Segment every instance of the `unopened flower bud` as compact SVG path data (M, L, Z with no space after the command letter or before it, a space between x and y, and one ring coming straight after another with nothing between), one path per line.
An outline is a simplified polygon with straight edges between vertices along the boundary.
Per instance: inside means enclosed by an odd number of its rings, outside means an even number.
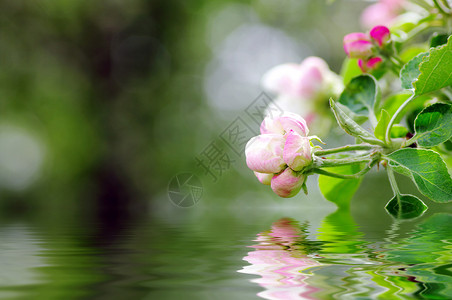
M381 47L389 41L390 37L390 31L387 27L383 26L376 26L372 28L369 34L371 38L377 42L379 46L380 47Z
M295 171L300 171L304 168L312 163L311 148L309 138L301 136L295 132L291 130L286 136L286 140L283 153L283 157L285 162L289 167Z
M272 172L271 174L265 173L254 172L254 173L259 181L263 184L265 185L269 185L271 184L271 180L274 176L274 174Z
M357 32L359 33L351 33L345 36L343 40L343 44L346 54L351 58L357 58L366 59L372 55L372 50L374 46L369 38L366 34Z
M254 173L260 182L267 185L271 185L271 187L275 193L282 197L291 197L297 194L302 186L306 178L307 169L306 167L312 164L312 157L311 144L307 135L309 130L304 119L297 115L292 113L286 113L275 119L268 117L262 122L261 129L262 134L251 139L246 146L245 152L247 165Z
M382 58L378 57L373 57L367 60L361 60L363 59L358 60L358 64L362 72L366 73L370 71L372 71L378 68L382 62L383 61Z
M268 115L261 124L260 128L261 134L280 134L282 135L292 130L296 132L302 136L307 136L309 132L306 122L302 117L294 113L284 112L282 115L274 118Z
M247 165L253 171L261 173L277 173L284 169L285 165L283 158L283 148L285 143L285 139L283 135L275 134L264 134L253 138L247 143L245 151Z
M283 172L274 176L271 181L271 187L274 192L280 197L287 198L295 196L300 190L307 176L299 172L298 174L290 168L286 168Z

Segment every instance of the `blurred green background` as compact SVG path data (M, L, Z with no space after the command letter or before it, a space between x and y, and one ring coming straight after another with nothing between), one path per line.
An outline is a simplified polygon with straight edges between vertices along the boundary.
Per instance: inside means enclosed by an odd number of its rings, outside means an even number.
M168 204L168 183L179 172L195 172L197 156L212 142L218 141L220 133L260 95L259 79L266 70L280 63L297 62L310 55L320 56L326 60L334 71L339 72L344 56L341 43L344 34L360 29L356 17L366 4L362 1L336 1L331 4L317 0L265 0L243 1L171 0L91 1L69 0L6 0L0 2L0 211L6 215L23 214L42 216L79 213L94 218L104 215L142 214ZM205 174L200 173L204 191L201 205L220 204L248 192L269 195L270 201L277 201L266 186L261 186L244 164L244 156L236 156L228 169L215 183Z
M261 185L245 165L244 156L233 152L221 139L221 135L239 116L254 129L258 127L246 117L246 109L262 92L259 81L264 72L277 64L300 61L309 55L322 56L338 74L345 55L342 49L342 37L347 33L361 30L357 17L368 2L357 0L293 0L208 0L1 0L0 5L0 257L0 297L19 299L147 299L213 299L254 299L260 288L249 280L249 276L236 273L246 263L242 260L256 236L281 217L291 217L310 226L312 236L320 226L335 239L346 242L353 236L385 239L393 219L384 211L384 204L393 196L384 172L368 174L353 200L352 213L338 211L320 195L315 177L308 179L309 195L300 194L290 199L282 199L272 193L268 186ZM179 173L196 174L203 185L201 201L190 208L176 207L167 195L171 180ZM212 142L231 157L230 166L214 181L195 161ZM430 206L425 218L438 211L452 211L450 207L425 202ZM400 188L404 193L415 190L410 180L401 178ZM332 131L326 142L333 147L339 131ZM415 225L404 222L402 233L409 232ZM365 226L356 234L355 223Z

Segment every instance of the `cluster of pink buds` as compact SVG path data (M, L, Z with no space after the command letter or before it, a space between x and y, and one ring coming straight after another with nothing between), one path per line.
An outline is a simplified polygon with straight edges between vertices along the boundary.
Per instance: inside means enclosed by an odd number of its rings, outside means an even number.
M271 185L272 190L278 195L285 198L295 196L300 190L306 179L306 176L303 171L307 167L312 164L311 145L309 138L307 136L309 130L304 119L296 114L286 112L281 116L274 119L270 117L266 117L262 123L260 129L261 135L254 137L247 143L245 152L247 165L255 174L260 182L267 185Z
M359 32L355 33L351 33L345 36L343 41L344 49L349 58L358 58L358 65L364 73L375 70L384 60L379 56L375 54L384 49L389 42L390 38L390 30L384 26L374 26L368 34Z

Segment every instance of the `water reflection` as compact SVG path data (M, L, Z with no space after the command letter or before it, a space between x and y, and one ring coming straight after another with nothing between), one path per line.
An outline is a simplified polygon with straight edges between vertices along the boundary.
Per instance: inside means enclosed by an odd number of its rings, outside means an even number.
M251 264L238 271L244 273L258 275L261 278L251 280L266 289L257 295L265 299L413 299L450 299L452 295L452 230L452 215L440 213L425 218L410 231L402 237L397 220L382 238L368 233L364 234L362 228L358 227L348 212L338 211L327 217L317 230L317 237L311 239L306 233L309 228L309 223L300 223L293 219L284 218L274 222L270 230L257 234L257 245L251 246L254 250L248 253L243 259Z
M310 258L306 255L311 248L315 247L315 243L309 244L306 238L306 234L303 230L306 224L301 226L295 221L289 218L285 218L275 222L270 231L260 233L256 239L259 243L251 247L255 248L255 251L251 251L244 259L252 265L243 268L240 272L259 275L262 277L252 281L256 282L267 290L258 294L258 295L266 299L299 299L298 296L302 295L308 299L310 294L317 289L308 285L304 281L310 274L302 272L312 267L321 265L314 259Z
M37 239L33 238L32 232L29 227L21 223L14 223L0 227L0 299L12 298L17 295L17 291L26 287L42 283L36 268L41 267L46 265L44 259L38 255L44 249Z

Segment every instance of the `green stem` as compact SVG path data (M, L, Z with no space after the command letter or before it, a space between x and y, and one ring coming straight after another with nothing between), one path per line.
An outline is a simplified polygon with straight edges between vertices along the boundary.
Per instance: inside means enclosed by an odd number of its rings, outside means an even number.
M452 89L449 87L447 87L442 90L442 91L445 96L450 100L448 101L452 101Z
M403 144L403 147L407 147L414 143L415 143L418 138L416 135L414 136L408 140Z
M441 13L446 15L450 15L451 13L450 9L447 8L444 4L444 3L437 0L433 0L433 1L435 5L440 11Z
M391 130L398 116L407 105L416 97L415 94L413 94L399 107L392 117L390 121L386 130L385 139L386 143L389 145L391 145L391 141L392 143L390 136Z
M431 5L422 0L412 0L410 1L414 3L415 4L416 4L421 7L428 11L431 9Z
M401 211L401 207L402 209L401 202L401 196L399 188L398 188L396 180L392 169L388 166L387 169L388 176L390 183L391 186L394 193L397 198L398 205L399 209L399 214Z
M451 9L451 7L448 1L446 0L441 0L444 6L448 8L449 9Z
M442 28L442 23L438 21L434 21L432 22L427 22L420 24L410 31L405 35L399 39L397 39L397 41L405 43L414 38L418 35L422 33L427 30L429 30L436 27L441 28Z
M369 171L371 170L374 164L375 163L372 163L368 165L368 166L357 173L348 175L342 174L333 173L325 170L319 169L313 169L312 172L322 175L323 175L336 178L347 179L357 179L364 175Z
M319 167L317 168L328 167L334 167L339 166L356 164L363 163L368 163L373 160L372 155L373 154L368 154L368 155L349 158L339 159L324 159L316 157L313 159L315 159L314 168Z
M370 150L375 148L375 146L368 144L358 144L356 145L348 145L336 148L321 150L316 151L314 154L318 156L322 156L341 152L345 152L359 150Z

